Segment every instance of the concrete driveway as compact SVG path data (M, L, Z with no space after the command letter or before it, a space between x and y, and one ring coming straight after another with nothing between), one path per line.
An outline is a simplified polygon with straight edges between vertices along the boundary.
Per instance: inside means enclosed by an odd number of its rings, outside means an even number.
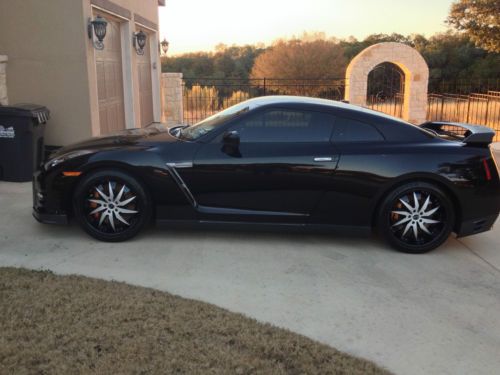
M50 270L62 274L74 273L106 279L112 279L163 290L186 297L205 301L305 335L347 352L370 359L398 374L498 374L500 367L500 226L491 232L460 240L451 239L439 250L423 255L408 255L394 252L376 239L361 239L324 235L184 230L180 231L151 229L133 241L119 244L100 243L87 236L75 225L61 227L38 224L31 216L31 185L0 182L0 266L11 266Z

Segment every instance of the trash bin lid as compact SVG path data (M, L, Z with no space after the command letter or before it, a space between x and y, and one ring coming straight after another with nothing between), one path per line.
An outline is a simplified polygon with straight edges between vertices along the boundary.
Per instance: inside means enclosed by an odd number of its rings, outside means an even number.
M50 117L50 111L44 106L35 104L27 103L21 103L10 106L0 106L0 116L4 115L20 117L29 117L35 119L40 123L45 123Z

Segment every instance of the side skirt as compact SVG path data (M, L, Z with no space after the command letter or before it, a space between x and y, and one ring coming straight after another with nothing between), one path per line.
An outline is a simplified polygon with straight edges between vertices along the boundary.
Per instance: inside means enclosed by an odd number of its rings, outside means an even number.
M193 220L167 220L157 219L156 226L164 228L185 229L214 229L225 230L229 229L234 230L250 231L289 232L318 233L346 234L353 236L368 236L373 232L371 227L348 226L317 224L274 223L245 222L227 221L215 221Z

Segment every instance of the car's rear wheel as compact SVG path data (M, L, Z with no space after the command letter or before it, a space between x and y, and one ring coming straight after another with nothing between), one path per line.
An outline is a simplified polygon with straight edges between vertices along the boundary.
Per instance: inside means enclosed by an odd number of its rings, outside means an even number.
M377 225L381 234L387 241L391 245L399 251L410 253L425 253L438 247L447 240L453 228L455 217L452 203L444 191L430 183L422 182L415 182L406 184L397 188L387 195L381 205Z
M115 242L124 241L133 237L151 220L151 202L147 193L140 183L134 178L127 174L119 171L107 170L101 170L85 177L79 184L75 192L73 201L75 217L85 231L95 238L104 241Z

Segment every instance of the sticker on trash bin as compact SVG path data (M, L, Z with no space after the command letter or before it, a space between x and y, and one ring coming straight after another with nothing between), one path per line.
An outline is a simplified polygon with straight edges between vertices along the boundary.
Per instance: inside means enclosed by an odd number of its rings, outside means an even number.
M0 138L15 138L15 131L13 127L12 126L7 128L3 127L5 126L0 125Z

